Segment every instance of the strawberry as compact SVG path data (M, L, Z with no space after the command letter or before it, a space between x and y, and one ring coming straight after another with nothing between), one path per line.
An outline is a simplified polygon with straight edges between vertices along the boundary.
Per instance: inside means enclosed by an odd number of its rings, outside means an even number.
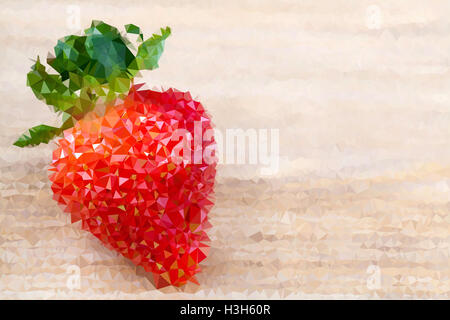
M171 89L162 92L141 89L142 85L133 85L134 79L140 69L155 69L163 49L164 41L170 34L170 28L162 29L162 36L156 35L145 41L139 28L134 25L126 25L127 32L137 34L139 45L134 56L129 47L132 43L115 28L100 21L94 21L84 36L68 36L58 42L54 56L46 60L59 74L49 75L38 59L28 75L28 84L38 98L44 100L63 116L63 125L59 128L43 125L32 128L14 143L21 147L47 143L56 136L62 136L58 141L49 170L54 198L71 216L72 222L81 221L82 229L89 231L107 247L119 253L152 274L157 288L169 285L180 286L190 281L198 283L194 275L200 271L199 263L206 258L209 239L205 231L210 227L207 216L213 205L213 192L216 169L215 147L210 116L199 102L193 100L189 93Z

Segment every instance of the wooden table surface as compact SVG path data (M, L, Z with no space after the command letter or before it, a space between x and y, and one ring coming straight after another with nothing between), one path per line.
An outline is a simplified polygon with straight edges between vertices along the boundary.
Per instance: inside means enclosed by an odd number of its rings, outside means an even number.
M67 2L41 1L1 1L0 105L0 298L140 298L144 299L201 298L385 298L450 298L450 87L449 66L450 44L450 3L446 0L428 2L415 0L389 1L324 0L248 1L159 1L130 3L100 0ZM40 123L56 124L58 120L25 84L25 76L37 53L44 58L59 37L74 32L73 12L80 11L81 28L87 27L92 19L100 19L119 27L130 22L141 26L146 36L169 24L173 30L157 70L145 73L143 79L149 86L189 90L209 109L218 130L279 128L280 161L278 173L268 176L260 174L261 165L220 164L217 180L216 204L211 213L211 252L198 279L201 285L190 284L182 289L168 288L157 290L142 269L105 248L90 234L69 223L68 218L51 198L47 170L53 144L30 149L18 149L10 144L27 128ZM67 287L71 265L80 269L80 289Z

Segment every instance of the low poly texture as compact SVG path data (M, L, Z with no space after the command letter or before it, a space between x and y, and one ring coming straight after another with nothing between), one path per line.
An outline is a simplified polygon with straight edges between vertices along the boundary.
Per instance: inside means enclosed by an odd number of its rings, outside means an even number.
M170 285L181 286L189 280L196 282L194 275L201 270L199 264L206 256L208 247L204 242L209 240L205 232L209 225L207 215L213 204L211 197L215 178L215 161L207 165L204 160L197 164L192 161L179 161L173 158L173 152L179 141L172 136L176 130L186 130L193 134L194 122L201 124L202 134L211 129L211 121L200 103L191 99L190 94L171 90L160 92L145 90L138 91L133 87L123 104L108 107L104 116L98 116L93 112L64 132L64 138L58 141L59 146L54 152L50 171L54 172L50 177L55 198L72 217L72 222L82 220L82 228L89 231L110 248L115 250L146 270L153 272L156 287ZM202 150L214 147L214 140L202 141ZM189 152L195 152L194 140L190 140Z
M201 299L450 299L450 166L449 129L450 78L446 76L450 38L447 33L449 1L379 1L385 22L378 31L366 29L366 2L345 0L345 7L333 0L313 1L219 1L213 2L199 1L189 6L182 0L120 2L108 0L63 2L22 0L2 3L3 27L0 120L0 299L187 299L186 304ZM147 86L171 85L199 94L205 107L213 116L215 131L225 134L227 128L280 128L280 169L277 175L261 176L258 166L221 164L216 178L214 207L207 218L213 226L208 232L210 251L196 276L201 285L189 282L184 286L155 289L152 274L106 247L93 235L80 229L54 201L47 170L54 147L53 142L34 148L18 148L10 144L27 128L40 123L57 126L55 118L24 84L24 72L32 53L48 52L51 41L71 30L71 16L66 12L68 5L79 5L82 26L92 14L98 14L116 27L132 21L150 33L160 23L170 22L175 39L168 39L160 64L161 72L145 73ZM374 275L373 265L380 267L380 286L367 286ZM66 286L79 273L79 288ZM74 267L80 268L78 273L70 273Z
M19 147L32 146L48 142L56 136L64 135L54 153L50 171L54 172L50 177L55 200L70 214L73 222L82 220L82 228L89 231L109 248L113 249L154 275L155 286L159 288L169 285L180 286L189 281L197 283L195 276L200 270L199 263L206 258L208 237L205 231L209 226L207 215L213 205L212 198L216 171L215 144L210 117L199 102L193 100L190 94L172 89L162 92L138 89L144 85L133 85L139 70L156 69L164 47L164 40L172 33L169 27L161 28L161 35L154 35L145 41L140 28L132 24L125 25L126 33L136 34L139 45L136 49L128 38L115 28L101 21L93 21L91 27L85 30L83 35L70 35L59 40L47 62L58 74L48 74L38 57L27 76L27 83L37 98L52 106L55 112L62 114L62 127L39 125L32 128L13 144ZM208 159L202 157L206 151ZM208 140L202 139L206 133Z
M136 49L128 38L120 33L116 28L101 21L93 21L90 28L86 29L83 36L70 35L60 39L54 49L54 55L48 54L47 63L59 74L49 74L38 57L27 76L27 84L32 90L36 97L52 107L54 111L62 115L63 124L59 128L46 125L39 125L32 128L15 142L15 145L20 147L37 145L41 143L47 143L55 136L61 134L63 130L71 127L88 113L93 110L99 101L112 102L118 97L123 98L130 88L134 77L138 75L138 70L152 70L158 67L158 61L163 51L165 39L170 35L171 31L169 27L161 28L161 35L155 34L145 41L139 27L131 24L125 26L126 32L138 34L137 42L140 46Z

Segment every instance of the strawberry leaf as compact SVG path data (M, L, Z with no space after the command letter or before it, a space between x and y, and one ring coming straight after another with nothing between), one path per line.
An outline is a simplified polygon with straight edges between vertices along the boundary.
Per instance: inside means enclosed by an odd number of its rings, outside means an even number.
M136 59L138 70L144 70L142 69L152 70L157 68L159 59L163 51L164 47L164 42L171 33L170 26L165 28L161 28L161 35L154 34L153 36L142 43L138 48Z
M39 57L38 56L36 63L32 66L31 70L27 75L27 84L32 90L35 95L38 99L43 100L49 105L53 106L55 112L61 111L65 111L72 107L76 101L77 97L68 87L63 84L62 79L60 75L51 75L46 72L45 66L41 64Z
M27 133L22 134L19 138L14 144L19 147L32 146L37 145L41 143L47 143L56 135L60 134L60 128L44 125L40 125L30 128Z
M37 145L42 142L46 143L56 135L71 127L93 109L99 99L107 103L121 97L128 92L138 71L143 69L152 70L158 67L158 61L164 49L164 40L170 35L171 31L169 27L161 28L161 35L155 35L144 41L141 29L132 23L125 26L126 33L137 34L139 45L135 56L130 49L135 50L130 40L116 28L101 21L92 21L91 27L85 30L83 35L69 35L59 40L54 48L54 55L47 58L47 64L55 70L58 74L49 74L38 57L27 76L27 84L32 90L36 97L52 107L54 111L63 115L63 124L61 128L56 128L44 125L33 127L28 135L24 134L16 141L15 146Z
M138 26L137 26L133 24L128 24L124 26L126 27L125 28L126 32L131 34L135 34L139 35L138 41L143 41L143 34Z

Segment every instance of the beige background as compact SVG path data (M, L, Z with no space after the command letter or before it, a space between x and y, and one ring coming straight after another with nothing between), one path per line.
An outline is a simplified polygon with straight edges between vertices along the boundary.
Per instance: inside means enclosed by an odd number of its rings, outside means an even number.
M450 51L450 3L446 0L423 1L411 0L382 1L316 0L256 1L139 1L90 1L1 1L0 18L1 35L0 66L0 298L189 298L450 298L450 95L449 59ZM258 166L220 165L217 182L217 203L211 214L211 253L199 278L201 285L189 285L182 289L168 288L156 290L141 269L106 249L91 235L72 225L51 198L46 169L51 157L52 145L24 150L11 146L15 138L27 128L40 123L57 124L56 117L25 87L25 76L37 53L44 57L59 38L72 32L67 5L79 5L81 9L81 27L87 27L92 19L101 19L118 27L131 22L142 27L146 36L169 24L174 34L169 38L158 70L145 73L144 80L150 86L174 87L192 92L208 108L218 128L280 128L280 171L271 177L260 176ZM72 264L81 267L81 289L67 289L68 269ZM380 270L380 287L374 281L372 270Z

